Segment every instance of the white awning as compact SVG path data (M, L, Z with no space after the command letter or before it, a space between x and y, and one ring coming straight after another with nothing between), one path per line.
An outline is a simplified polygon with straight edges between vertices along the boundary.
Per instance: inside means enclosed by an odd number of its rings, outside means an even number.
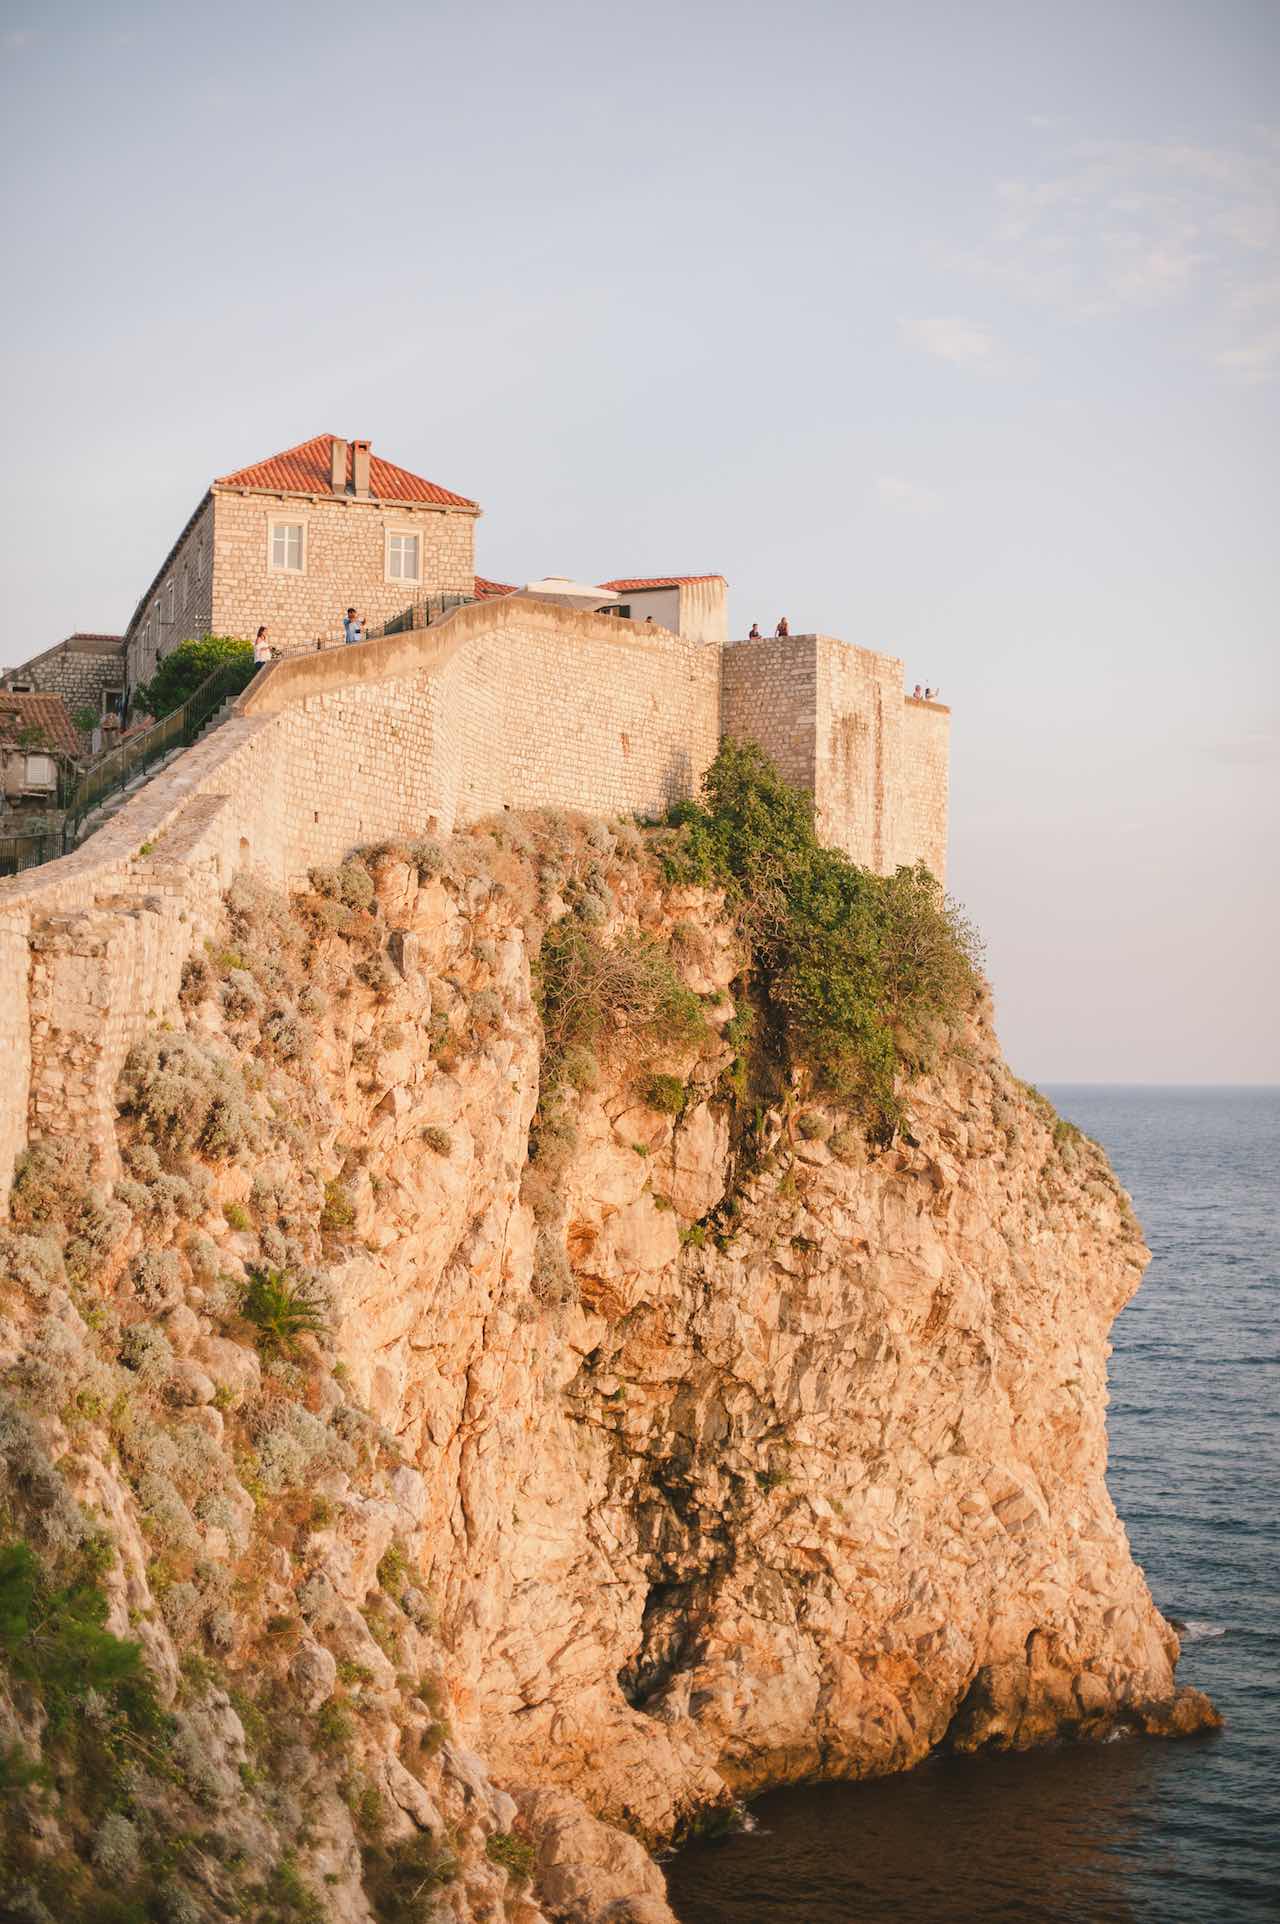
M619 597L615 591L563 577L547 577L524 585L518 592L531 597L549 600L569 607L588 610L617 603Z

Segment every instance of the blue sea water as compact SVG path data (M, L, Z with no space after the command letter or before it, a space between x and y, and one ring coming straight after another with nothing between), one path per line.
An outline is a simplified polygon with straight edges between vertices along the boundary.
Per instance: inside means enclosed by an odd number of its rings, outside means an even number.
M1179 1679L1206 1689L1227 1720L1222 1732L1177 1742L1143 1739L1009 1756L931 1762L906 1776L866 1784L801 1787L767 1796L752 1808L756 1829L723 1842L692 1845L669 1865L672 1902L683 1924L934 1924L1244 1924L1280 1918L1280 1113L1280 1089L1065 1086L1046 1090L1063 1114L1104 1145L1133 1199L1154 1255L1142 1287L1112 1331L1109 1485L1160 1609L1185 1627Z

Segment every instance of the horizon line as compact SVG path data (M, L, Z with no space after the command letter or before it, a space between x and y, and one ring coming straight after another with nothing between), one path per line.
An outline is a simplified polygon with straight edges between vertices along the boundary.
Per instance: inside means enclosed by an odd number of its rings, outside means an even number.
M1156 1081L1118 1078L1112 1079L1089 1078L1076 1080L1049 1075L1041 1079L1035 1086L1118 1088L1184 1089L1239 1089L1280 1091L1280 1081L1231 1081L1215 1080L1193 1081Z

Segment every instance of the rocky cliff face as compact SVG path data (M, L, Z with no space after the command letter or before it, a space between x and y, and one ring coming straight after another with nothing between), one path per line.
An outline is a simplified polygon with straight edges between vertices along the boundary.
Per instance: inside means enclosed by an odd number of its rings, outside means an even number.
M0 1571L11 1684L0 1705L0 1747L15 1787L4 1867L14 1916L213 1918L669 1919L651 1846L768 1783L905 1769L934 1750L1197 1727L1213 1712L1173 1683L1178 1640L1156 1612L1104 1486L1107 1334L1147 1260L1138 1226L1101 1153L1008 1074L981 1005L936 1044L893 1145L878 1149L842 1113L791 1090L752 1108L737 1070L743 955L716 893L664 886L637 832L547 818L351 864L290 904L240 883L229 900L226 941L188 969L181 1006L132 1057L120 1093L126 1180L106 1195L74 1142L36 1149L16 1186L0 1324L8 1538L31 1540L36 1574ZM702 1013L662 1039L617 1015L592 1060L565 1061L549 1107L531 970L542 931L569 915L600 943L665 955ZM152 1712L104 1675L86 1721L54 1676L73 1586L104 1598L106 1639L138 1639L158 1689Z

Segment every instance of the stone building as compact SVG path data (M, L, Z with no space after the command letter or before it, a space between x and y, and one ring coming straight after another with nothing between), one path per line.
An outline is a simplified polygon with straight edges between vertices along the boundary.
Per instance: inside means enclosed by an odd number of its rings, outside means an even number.
M658 578L618 578L600 584L618 595L618 602L607 610L624 618L653 623L694 640L722 644L728 641L727 581L720 574Z
M211 482L136 607L125 636L129 687L150 678L159 659L184 640L214 633L251 638L263 623L274 647L289 651L339 639L344 610L353 603L373 627L403 613L410 604L434 597L471 597L474 592L474 527L479 505L373 454L370 442L323 435Z
M0 689L0 834L49 829L60 823L60 789L81 758L81 740L60 695L48 693L19 693Z
M97 722L108 714L121 712L125 688L125 636L77 632L22 664L0 673L0 690L18 694L51 694L60 697L72 719L91 710Z

